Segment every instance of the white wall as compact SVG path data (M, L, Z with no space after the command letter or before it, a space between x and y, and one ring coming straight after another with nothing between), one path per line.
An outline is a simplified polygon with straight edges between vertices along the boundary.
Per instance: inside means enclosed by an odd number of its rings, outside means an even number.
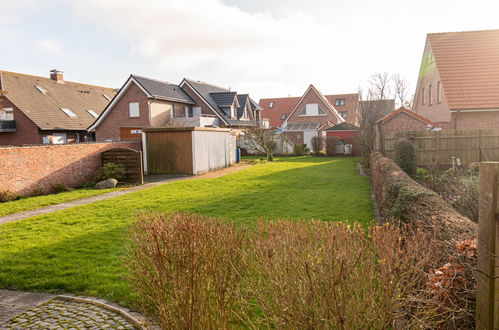
M236 157L236 136L227 131L198 131L192 131L193 159L193 173L197 174L223 168L235 163Z
M182 117L172 118L172 122L177 123L181 126L184 127L200 127L213 126L220 127L219 118L214 117L210 117L196 116L194 117Z

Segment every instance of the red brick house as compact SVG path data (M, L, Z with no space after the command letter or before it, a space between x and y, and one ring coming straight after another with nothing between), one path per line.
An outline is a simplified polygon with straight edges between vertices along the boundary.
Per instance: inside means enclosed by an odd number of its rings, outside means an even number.
M89 127L89 131L95 132L97 140L141 140L142 128L153 127L179 126L200 127L239 127L259 125L262 121L260 113L261 108L246 94L238 94L227 89L202 82L185 79L178 85L135 75L130 75L124 85L95 122Z
M52 70L49 78L4 71L0 71L0 145L49 144L56 144L69 143L92 140L92 135L87 132L87 128L104 109L110 100L117 92L113 89L74 82L64 81L62 71Z
M302 97L288 97L270 98L260 99L259 104L263 109L262 113L263 117L268 118L270 127L281 127L291 112L295 107ZM330 105L334 107L345 121L356 125L358 114L358 105L359 101L358 94L346 94L324 95Z
M414 112L427 118L443 129L482 129L499 127L499 30L489 30L485 31L472 31L428 34L427 37L420 69L413 108Z

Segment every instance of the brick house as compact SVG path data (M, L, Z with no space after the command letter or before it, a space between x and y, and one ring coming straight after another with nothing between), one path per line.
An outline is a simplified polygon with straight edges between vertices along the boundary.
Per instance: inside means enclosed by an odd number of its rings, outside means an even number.
M238 94L227 89L202 82L185 79L178 85L131 74L119 92L93 124L89 127L89 131L95 132L96 140L141 140L142 128L150 128L172 126L207 127L239 127L259 125L261 121L260 108L247 94Z
M377 121L376 124L379 128L379 132L383 134L404 131L428 130L436 128L436 123L404 107L400 107L400 108L394 111L382 118Z
M61 144L92 140L93 136L87 132L87 128L104 109L110 100L116 93L115 89L67 81L63 80L63 72L56 70L52 70L49 78L4 71L0 71L0 145L49 144Z
M485 31L474 31L427 34L414 100L413 111L427 118L443 129L482 129L499 127L499 77L498 73L499 63L499 30L489 30Z
M269 125L272 127L281 127L286 120L290 113L296 106L302 97L303 96L297 97L288 97L268 98L260 99L259 104L262 108L262 115L269 120ZM355 125L358 119L358 109L359 99L358 94L354 93L355 94L340 94L324 95L330 105L334 107L345 121Z

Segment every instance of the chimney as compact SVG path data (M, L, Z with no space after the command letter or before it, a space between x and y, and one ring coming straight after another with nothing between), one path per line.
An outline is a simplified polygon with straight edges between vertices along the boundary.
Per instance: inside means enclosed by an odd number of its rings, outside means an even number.
M54 69L50 71L50 79L51 79L57 82L62 84L64 83L63 76L63 71L60 71L56 69Z

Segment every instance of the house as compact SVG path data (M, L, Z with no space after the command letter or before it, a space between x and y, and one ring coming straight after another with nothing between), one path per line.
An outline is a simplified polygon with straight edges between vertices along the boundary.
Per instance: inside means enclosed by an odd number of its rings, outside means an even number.
M49 78L4 71L0 71L0 145L49 144L57 144L78 142L92 140L93 136L87 132L87 127L92 124L116 93L114 89L63 80L63 71L51 70Z
M396 132L405 131L428 130L433 129L437 126L436 123L404 107L401 107L396 110L385 116L377 121L376 124L379 127L380 133L384 134L387 133L392 133Z
M260 113L262 109L246 94L238 94L233 91L203 82L184 79L179 85L136 75L130 75L124 85L95 122L89 127L89 131L95 132L96 140L141 140L142 128L157 128L169 126L186 127L225 127L236 128L263 125L263 121Z
M472 31L428 34L421 63L413 108L414 112L430 120L443 129L482 129L499 127L499 30L488 30L486 31Z
M326 134L326 137L335 137L335 153L338 154L352 153L353 155L357 156L361 154L361 150L360 143L358 135L359 131L359 127L356 126L347 122L343 122L329 128L325 130ZM347 148L348 149L344 149L347 144L352 146L351 150Z
M302 97L287 97L269 98L261 99L259 103L263 110L262 115L269 120L269 125L272 127L281 127L291 112L295 107ZM359 101L358 94L354 93L355 94L346 94L324 95L330 105L335 107L342 118L349 123L356 124L358 117L358 105Z
M357 125L359 120L359 107L366 107L371 108L378 107L382 114L387 114L395 108L395 103L393 99L386 100L366 101L359 101L359 94L341 94L323 95L315 86L311 85L309 87L301 97L268 98L260 100L259 104L263 109L262 113L264 117L269 119L269 123L271 127L278 127L285 131L290 141L296 144L305 144L310 147L312 137L319 134L325 135L326 130L338 124L345 122L353 125Z

